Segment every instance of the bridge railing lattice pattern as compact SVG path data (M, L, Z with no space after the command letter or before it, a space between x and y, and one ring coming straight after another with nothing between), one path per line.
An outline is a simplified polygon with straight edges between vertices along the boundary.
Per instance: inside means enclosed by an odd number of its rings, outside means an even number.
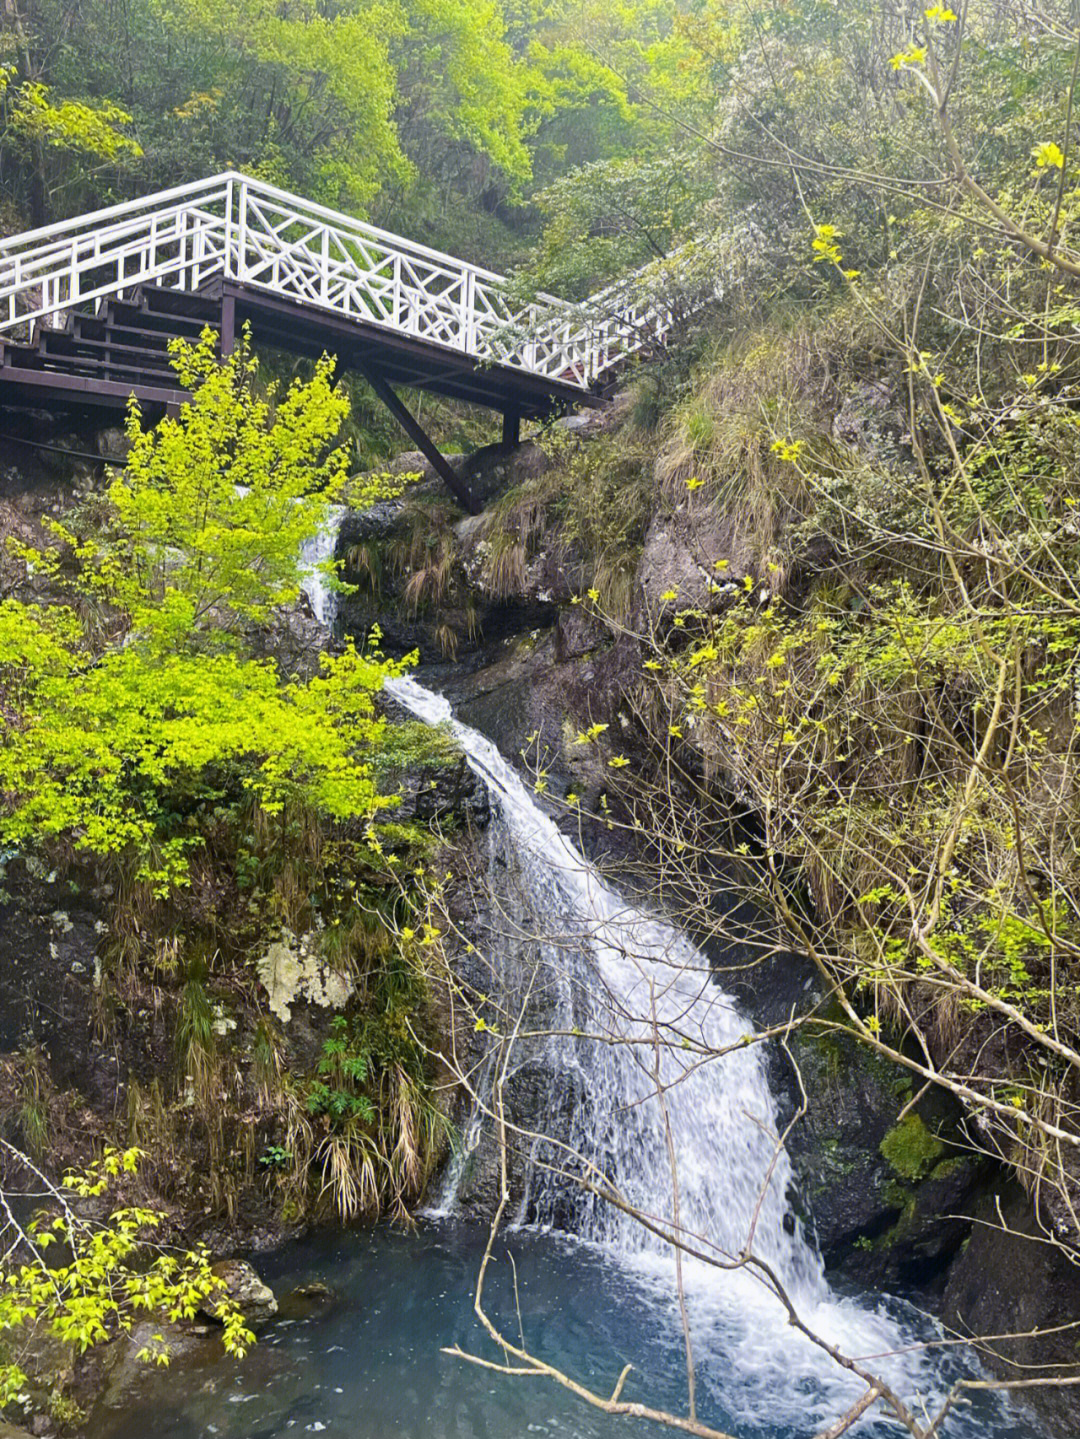
M389 233L237 173L228 173L0 241L0 337L32 338L37 327L59 328L68 310L99 307L108 297L123 297L148 282L195 292L220 277L471 356L478 362L495 362L586 391L626 357L662 338L673 321L669 311L645 302L607 314L602 295L579 307L546 295L520 305L504 277Z

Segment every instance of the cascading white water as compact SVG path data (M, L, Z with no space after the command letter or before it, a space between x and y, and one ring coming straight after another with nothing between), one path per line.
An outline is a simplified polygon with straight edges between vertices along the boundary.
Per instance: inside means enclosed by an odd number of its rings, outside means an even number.
M314 616L321 625L328 628L333 624L336 614L336 596L327 584L325 573L321 566L333 556L336 547L341 520L345 512L345 506L334 506L328 511L323 528L301 547L300 555L301 573L301 588L308 598Z
M499 810L502 831L543 928L533 944L548 993L548 1029L546 1066L575 1101L567 1138L570 1148L609 1177L628 1204L670 1230L674 1212L673 1170L677 1180L680 1222L689 1243L718 1260L741 1253L752 1233L752 1252L771 1267L804 1322L849 1356L876 1355L871 1365L909 1398L940 1392L956 1368L909 1346L934 1334L904 1306L840 1297L828 1286L820 1257L789 1210L791 1171L786 1153L777 1144L777 1113L760 1046L741 1043L750 1025L713 979L706 958L676 929L617 895L540 807L519 776L488 739L454 719L448 701L405 677L386 685L393 697L427 723L448 725ZM726 1387L725 1407L747 1424L817 1423L835 1418L863 1386L786 1323L785 1311L759 1275L748 1269L726 1270L692 1258L683 1267L700 1368L719 1365L739 1379ZM672 1296L672 1249L647 1228L603 1199L566 1199L575 1181L553 1172L566 1164L566 1151L536 1142L534 1168L529 1220L563 1229L569 1204L575 1232L634 1270L647 1284ZM989 1433L956 1420L943 1434ZM878 1421L863 1420L859 1433L876 1432Z

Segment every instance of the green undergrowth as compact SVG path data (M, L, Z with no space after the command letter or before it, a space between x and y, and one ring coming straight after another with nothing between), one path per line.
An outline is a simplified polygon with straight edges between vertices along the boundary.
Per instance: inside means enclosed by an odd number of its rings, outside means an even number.
M1073 1161L1053 1140L1054 1126L1075 1127L1073 1087L1080 1060L1080 921L1077 916L1077 654L1080 650L1078 487L1080 368L1067 342L1048 339L1035 320L1043 279L999 252L1016 289L1008 333L978 344L955 341L944 311L969 302L965 276L936 270L917 349L902 338L911 318L911 273L846 277L846 294L826 289L802 316L782 303L758 304L673 393L650 397L653 458L640 492L644 517L678 513L695 571L690 593L648 594L634 622L643 667L626 692L621 739L583 731L610 773L603 813L649 835L673 894L703 892L719 858L713 838L734 818L726 855L746 892L846 1000L845 1018L862 1041L948 1089L940 1068L975 1076L962 1097L990 1126L977 1142L1035 1187L1042 1177L1071 1196ZM580 493L562 509L562 533L583 538L582 605L625 634L627 606L604 582L597 532L606 525L619 553L631 555L644 526L636 519L622 532L608 505L592 525L589 465L613 479L638 434L631 419L620 435L582 449ZM923 1178L931 1158L915 1117L888 1141L899 1175ZM721 925L703 906L688 917L708 931ZM813 253L832 262L828 238Z

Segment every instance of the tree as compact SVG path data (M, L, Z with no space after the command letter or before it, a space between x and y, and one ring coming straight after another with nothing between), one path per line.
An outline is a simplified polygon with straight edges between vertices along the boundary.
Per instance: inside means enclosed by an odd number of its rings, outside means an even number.
M120 859L160 893L187 882L189 854L201 845L200 815L246 796L268 816L301 804L334 819L361 819L370 829L394 800L380 792L374 769L386 724L376 713L373 695L400 666L348 649L337 658L323 655L320 674L306 682L282 679L270 663L249 657L243 631L299 595L300 543L315 533L346 482L345 451L334 443L348 405L331 383L329 360L279 398L255 395L256 366L246 342L219 366L209 332L196 345L176 344L175 367L195 395L178 417L147 431L135 406L129 416L130 455L125 470L113 480L102 512L82 535L58 523L54 550L21 552L36 569L71 592L74 604L43 606L9 598L0 608L0 677L5 733L0 779L6 798L0 831L16 845L62 839L78 851ZM354 494L359 502L399 491L401 481L375 480Z
M53 178L49 152L59 152L84 164L87 160L114 161L121 157L138 158L143 152L127 131L133 117L108 98L94 105L69 96L57 96L47 81L51 60L71 16L55 13L60 7L50 7L48 18L35 16L36 22L58 26L51 36L24 20L18 0L4 0L2 37L14 62L0 67L0 94L3 98L5 123L1 142L11 148L28 175L29 212L32 226L44 226L50 217L50 183Z
M120 1151L107 1147L101 1157L82 1170L70 1170L59 1184L52 1183L33 1161L5 1141L0 1141L0 1164L19 1176L3 1195L1 1233L5 1246L0 1294L0 1330L6 1354L0 1365L0 1409L24 1399L29 1380L19 1361L6 1358L48 1335L79 1354L120 1334L129 1334L141 1318L164 1324L193 1319L200 1310L212 1311L222 1324L225 1351L240 1358L255 1341L221 1279L213 1273L207 1249L171 1251L153 1242L152 1236L165 1217L158 1212L127 1204L114 1210L105 1222L88 1216L86 1202L116 1197L116 1190L137 1171L139 1150ZM171 1354L167 1340L158 1332L138 1353L143 1362L167 1365ZM23 1225L15 1216L11 1203L27 1196L40 1202L34 1218Z

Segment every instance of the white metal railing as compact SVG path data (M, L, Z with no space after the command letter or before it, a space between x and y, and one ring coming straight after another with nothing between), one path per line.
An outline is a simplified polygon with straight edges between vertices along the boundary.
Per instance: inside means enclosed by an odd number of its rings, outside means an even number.
M38 327L59 328L66 312L78 307L98 308L108 296L124 296L143 282L195 291L217 275L475 357L586 389L615 364L665 334L673 322L670 311L647 304L633 304L614 314L604 312L607 290L580 308L545 294L526 306L516 304L504 277L380 230L236 172L206 179L0 241L0 333L33 336Z

